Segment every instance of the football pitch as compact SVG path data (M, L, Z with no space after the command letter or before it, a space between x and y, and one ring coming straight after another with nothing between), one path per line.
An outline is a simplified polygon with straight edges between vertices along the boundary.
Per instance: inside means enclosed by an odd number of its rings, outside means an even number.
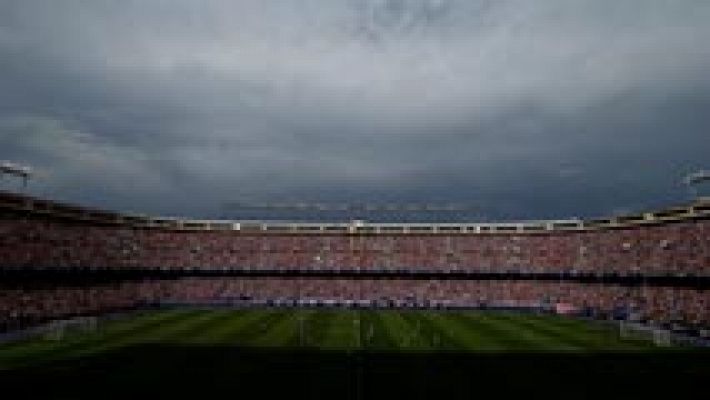
M228 388L310 398L366 398L382 390L415 398L430 398L443 391L466 399L470 389L503 379L516 385L499 389L533 390L532 382L555 384L562 388L592 382L605 385L626 385L635 380L642 380L645 388L652 387L657 376L665 382L708 377L708 352L693 349L658 347L646 340L620 338L618 330L606 325L556 316L484 311L360 310L268 309L228 310L175 309L143 312L101 322L92 330L69 330L54 338L38 337L0 345L0 378L5 386L42 390L53 388L48 397L93 398L98 389L106 395L128 395L133 390L175 397L196 391Z

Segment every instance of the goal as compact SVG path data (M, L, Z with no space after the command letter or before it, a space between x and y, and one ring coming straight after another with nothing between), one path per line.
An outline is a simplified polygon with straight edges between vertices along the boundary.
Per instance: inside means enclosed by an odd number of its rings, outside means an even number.
M644 325L636 322L624 321L619 321L619 335L622 339L631 340L649 341L653 343L657 346L670 346L672 343L672 333L668 330Z
M69 334L77 334L95 332L97 329L97 317L76 317L70 319L56 320L49 322L42 330L42 337L47 340L54 341L61 341Z

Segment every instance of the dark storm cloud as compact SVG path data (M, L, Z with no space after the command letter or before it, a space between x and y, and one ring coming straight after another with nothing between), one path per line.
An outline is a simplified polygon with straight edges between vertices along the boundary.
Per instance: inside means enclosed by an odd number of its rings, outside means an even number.
M528 218L604 214L683 201L682 174L705 167L710 149L710 92L709 3L702 1L456 1L436 0L342 1L64 1L4 0L0 10L0 157L34 164L43 174L31 189L38 194L114 208L211 217L220 214L219 204L240 199L335 201L455 201L475 204L485 218Z

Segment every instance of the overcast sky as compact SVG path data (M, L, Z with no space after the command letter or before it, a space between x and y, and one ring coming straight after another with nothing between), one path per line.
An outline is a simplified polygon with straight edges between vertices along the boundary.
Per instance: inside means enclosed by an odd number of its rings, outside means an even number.
M710 0L522 0L518 1L440 0L200 0L0 0L0 158L34 165L41 174L28 190L38 195L112 209L200 217L226 216L222 204L235 201L389 203L465 203L478 208L481 219L522 219L604 215L686 202L689 196L680 181L687 172L710 167ZM19 185L4 181L3 188L17 190Z

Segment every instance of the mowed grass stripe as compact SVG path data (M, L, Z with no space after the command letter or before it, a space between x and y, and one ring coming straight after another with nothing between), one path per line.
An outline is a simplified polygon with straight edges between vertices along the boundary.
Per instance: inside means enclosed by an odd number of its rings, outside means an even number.
M447 333L431 322L429 312L423 311L419 312L405 312L400 315L412 326L418 327L420 338L426 342L428 348L435 351L440 350L454 350L458 348L453 339L449 337Z
M508 329L504 329L497 325L488 321L480 314L446 313L442 315L442 320L450 324L450 328L454 334L458 339L457 341L464 344L467 350L480 351L508 351L521 348L521 342Z
M572 337L561 336L556 332L548 328L549 322L537 319L536 316L529 316L518 314L511 314L503 312L503 313L490 314L485 317L491 322L495 321L499 326L504 327L515 333L520 340L529 344L528 349L534 351L583 351L589 349L586 345L576 340Z
M213 311L194 310L186 318L182 318L169 324L165 324L159 329L144 330L135 337L133 338L132 342L159 342L170 336L177 335L182 331L188 329L192 326L200 323L205 320L209 320L213 315Z
M506 312L501 313L487 314L487 318L492 321L498 321L501 325L506 327L522 341L528 344L528 349L532 351L558 352L563 351L583 351L585 347L576 342L568 340L563 340L557 335L545 328L547 323L536 319L536 316L532 315L528 316L523 314L518 314L517 318ZM529 326L525 321L538 321L539 325ZM521 317L530 317L530 319L523 320Z
M300 314L296 323L297 335L291 338L292 343L288 343L293 347L301 347L318 348L324 339L331 321L335 317L331 312L310 310Z
M380 316L383 311L360 311L361 329L365 329L363 337L366 340L360 345L367 349L374 350L391 350L396 348L396 340L384 324Z
M317 320L322 317L317 310L300 310L287 314L287 318L279 324L274 327L264 338L264 345L270 347L292 348L305 347L306 337L308 330L308 321ZM326 317L326 321L321 324L321 328L319 334L323 339L327 333L330 322ZM301 331L301 324L303 324L303 335Z
M258 317L251 319L239 328L233 330L228 334L221 336L221 342L230 344L237 347L246 347L250 338L263 334L268 327L273 321L278 319L285 315L284 310L259 310L257 316Z
M466 351L480 350L482 347L490 348L495 345L489 341L489 338L482 336L480 332L472 331L462 323L458 321L451 320L449 313L432 313L425 316L433 328L439 331L446 338L445 342L451 350Z
M250 324L254 323L266 317L265 312L258 310L242 310L235 311L231 314L229 319L215 326L208 330L206 329L192 338L191 343L196 344L231 344L229 338L237 332Z
M12 355L0 358L11 363L19 362L23 365L29 365L34 363L51 361L65 357L76 351L99 348L107 342L113 342L142 332L148 329L158 328L164 324L186 318L194 312L183 310L171 310L143 315L133 319L112 322L99 329L97 333L86 335L69 336L64 341L52 342L40 338L34 339L23 349L16 349Z
M398 311L392 316L397 319L400 326L406 336L409 349L424 350L431 350L431 341L423 334L421 316L423 311L417 311L405 310L403 311Z
M292 334L287 335L286 341L283 343L279 343L280 346L288 348L306 347L307 346L309 330L311 330L311 324L321 320L316 310L297 310L293 323L294 325Z
M261 335L253 339L249 344L259 347L286 347L290 341L293 341L294 336L297 340L299 334L298 329L298 325L299 313L303 311L293 311L284 315L274 323Z
M642 343L626 342L617 337L613 331L606 330L584 321L568 320L557 317L539 317L523 315L518 315L517 319L520 323L545 332L563 342L575 344L590 351L602 351L625 350L644 349L650 347Z
M286 312L282 310L261 311L261 315L258 318L251 321L238 330L234 331L227 339L232 345L240 347L245 347L249 346L249 341L254 338L264 334L269 328L269 326L285 316Z
M408 322L404 319L399 311L384 311L379 315L383 325L393 339L395 348L412 350L416 349L420 350L425 347L423 342L418 336L414 326L410 326Z
M303 323L304 328L303 337L303 343L298 342L298 346L303 345L304 347L317 348L325 339L327 332L328 326L332 323L332 319L335 318L336 312L334 311L320 311L307 315Z
M224 324L233 317L233 311L229 310L217 310L213 311L207 311L204 316L197 317L190 321L190 324L187 325L169 335L157 338L158 342L190 344L198 337L206 332L208 332Z
M252 322L233 334L229 338L234 345L247 347L252 345L259 338L266 334L280 321L290 312L282 310L268 310L264 316L264 317Z
M124 335L113 340L105 340L94 346L90 346L79 349L66 356L71 357L80 357L100 353L138 344L151 343L159 343L172 335L179 335L180 332L187 331L196 326L213 317L212 313L206 312L199 310L190 310L180 318L147 327L139 330L129 335Z
M493 322L499 327L503 327L521 342L521 346L519 346L515 349L524 350L543 351L567 351L574 350L581 351L589 348L588 343L578 340L575 335L579 334L579 329L569 330L567 335L562 335L549 328L550 321L543 321L538 319L537 316L521 313L512 314L505 312L500 313L484 313L486 320ZM527 320L533 322L533 324L526 324L522 322Z
M596 340L604 340L614 342L620 342L617 332L609 328L593 321L588 321L555 315L540 315L535 317L535 321L541 321L548 322L548 328L555 330L564 331L575 330L579 332L579 336L593 338ZM521 319L530 319L525 315L521 315Z
M394 322L391 315L394 311L387 310L385 311L381 311L377 316L377 318L380 323L380 325L391 339L391 343L392 349L401 349L405 344L404 336L401 331L401 327L395 320Z
M466 348L466 344L462 342L460 338L453 334L449 323L441 319L440 314L433 312L423 312L419 317L422 321L422 326L432 340L432 349L447 351L459 351Z
M554 320L533 315L527 315L515 314L517 315L506 317L512 322L524 329L548 336L553 342L572 347L580 352L593 351L599 348L604 348L609 346L600 346L597 342L598 338L590 336L584 333L585 326L566 326L556 325Z
M348 350L355 349L359 349L361 344L360 335L360 326L362 322L359 313L355 311L347 312L327 312L328 323L324 328L324 334L321 340L318 344L318 347L324 349L343 349Z

